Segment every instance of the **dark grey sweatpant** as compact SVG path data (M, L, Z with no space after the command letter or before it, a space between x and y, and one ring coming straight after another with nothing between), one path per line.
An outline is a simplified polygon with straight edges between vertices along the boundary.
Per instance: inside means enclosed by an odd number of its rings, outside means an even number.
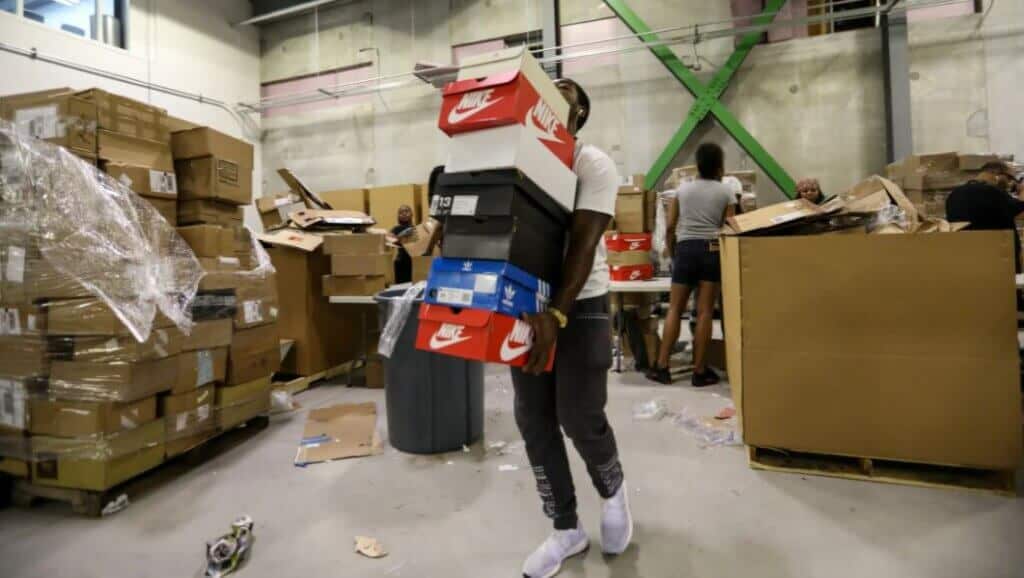
M603 410L607 401L607 373L611 366L611 329L608 300L606 296L578 301L570 314L567 327L559 332L553 372L537 376L529 375L516 368L511 369L515 393L515 417L525 443L527 453L535 475L545 514L554 520L555 529L568 529L577 527L577 503L562 431L571 439L586 464L593 483L602 498L609 498L620 489L623 478L614 435Z

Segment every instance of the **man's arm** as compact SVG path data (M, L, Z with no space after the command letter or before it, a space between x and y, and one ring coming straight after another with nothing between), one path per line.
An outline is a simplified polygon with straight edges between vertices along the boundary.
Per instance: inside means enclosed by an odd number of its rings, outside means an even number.
M593 269L596 250L611 219L611 215L587 210L577 210L572 214L568 247L565 257L562 282L549 305L566 315L569 315L579 294L584 287ZM541 374L547 365L552 347L556 343L559 326L556 319L549 313L525 316L526 322L530 324L534 332L534 342L528 362L523 368L526 373Z

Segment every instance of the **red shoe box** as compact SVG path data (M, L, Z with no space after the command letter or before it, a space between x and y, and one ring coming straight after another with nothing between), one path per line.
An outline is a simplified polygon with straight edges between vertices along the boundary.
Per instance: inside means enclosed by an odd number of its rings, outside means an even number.
M528 361L533 340L532 331L527 323L512 317L489 311L468 308L457 310L450 307L423 303L420 309L416 347L421 350L451 356L485 362L490 362L520 367ZM553 347L546 370L552 371L555 351Z
M613 281L632 281L647 280L653 278L654 274L654 266L651 264L645 264L643 265L621 266L610 266L610 279Z
M652 234L648 233L611 233L605 236L606 249L611 252L638 251L650 251L652 248Z
M572 168L575 145L575 139L547 102L543 99L524 74L516 69L484 78L460 80L448 84L445 88L438 128L450 136L473 131L515 124L523 125L532 137L545 146L568 168Z

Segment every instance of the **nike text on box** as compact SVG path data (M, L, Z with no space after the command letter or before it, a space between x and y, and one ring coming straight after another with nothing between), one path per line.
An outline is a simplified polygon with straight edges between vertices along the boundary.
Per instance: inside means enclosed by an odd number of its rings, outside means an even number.
M653 265L649 264L644 265L622 266L610 265L610 279L613 281L634 281L645 280L653 278L654 270Z
M450 136L463 133L509 125L521 125L563 163L567 167L572 168L575 140L549 103L544 100L526 77L516 70L480 79L470 79L453 82L445 88L439 124L440 129Z
M433 261L424 299L427 303L457 307L467 307L496 312L518 318L523 314L534 314L545 310L551 295L549 284L507 263L495 261L460 260L444 258L438 258Z
M516 124L457 134L451 137L449 144L449 154L445 168L446 172L455 173L509 169L519 170L564 210L571 213L575 206L576 186L576 175L541 143L530 129L520 124Z
M491 362L514 366L523 366L528 360L533 343L532 331L528 324L518 319L495 312L476 309L458 309L426 303L420 308L419 325L416 343L418 349L450 356L486 362ZM554 347L546 369L550 371L554 364Z
M635 251L650 251L652 248L652 234L648 233L610 233L604 238L608 252Z
M569 116L569 105L540 64L523 45L472 56L461 61L459 73L456 81L481 80L492 77L512 75L509 79L518 75L524 78L551 108L554 115L563 124L567 124Z

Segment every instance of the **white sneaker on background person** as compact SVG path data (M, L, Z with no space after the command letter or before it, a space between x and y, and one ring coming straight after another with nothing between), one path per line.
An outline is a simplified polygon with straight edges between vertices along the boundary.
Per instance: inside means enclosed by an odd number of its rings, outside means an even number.
M633 522L628 501L627 483L623 481L618 491L610 498L604 501L601 524L602 544L603 554L616 555L623 553L630 544L633 533Z
M523 567L523 578L551 578L559 572L564 561L587 550L589 543L589 539L585 531L581 527L575 529L567 530L556 530L528 557Z

